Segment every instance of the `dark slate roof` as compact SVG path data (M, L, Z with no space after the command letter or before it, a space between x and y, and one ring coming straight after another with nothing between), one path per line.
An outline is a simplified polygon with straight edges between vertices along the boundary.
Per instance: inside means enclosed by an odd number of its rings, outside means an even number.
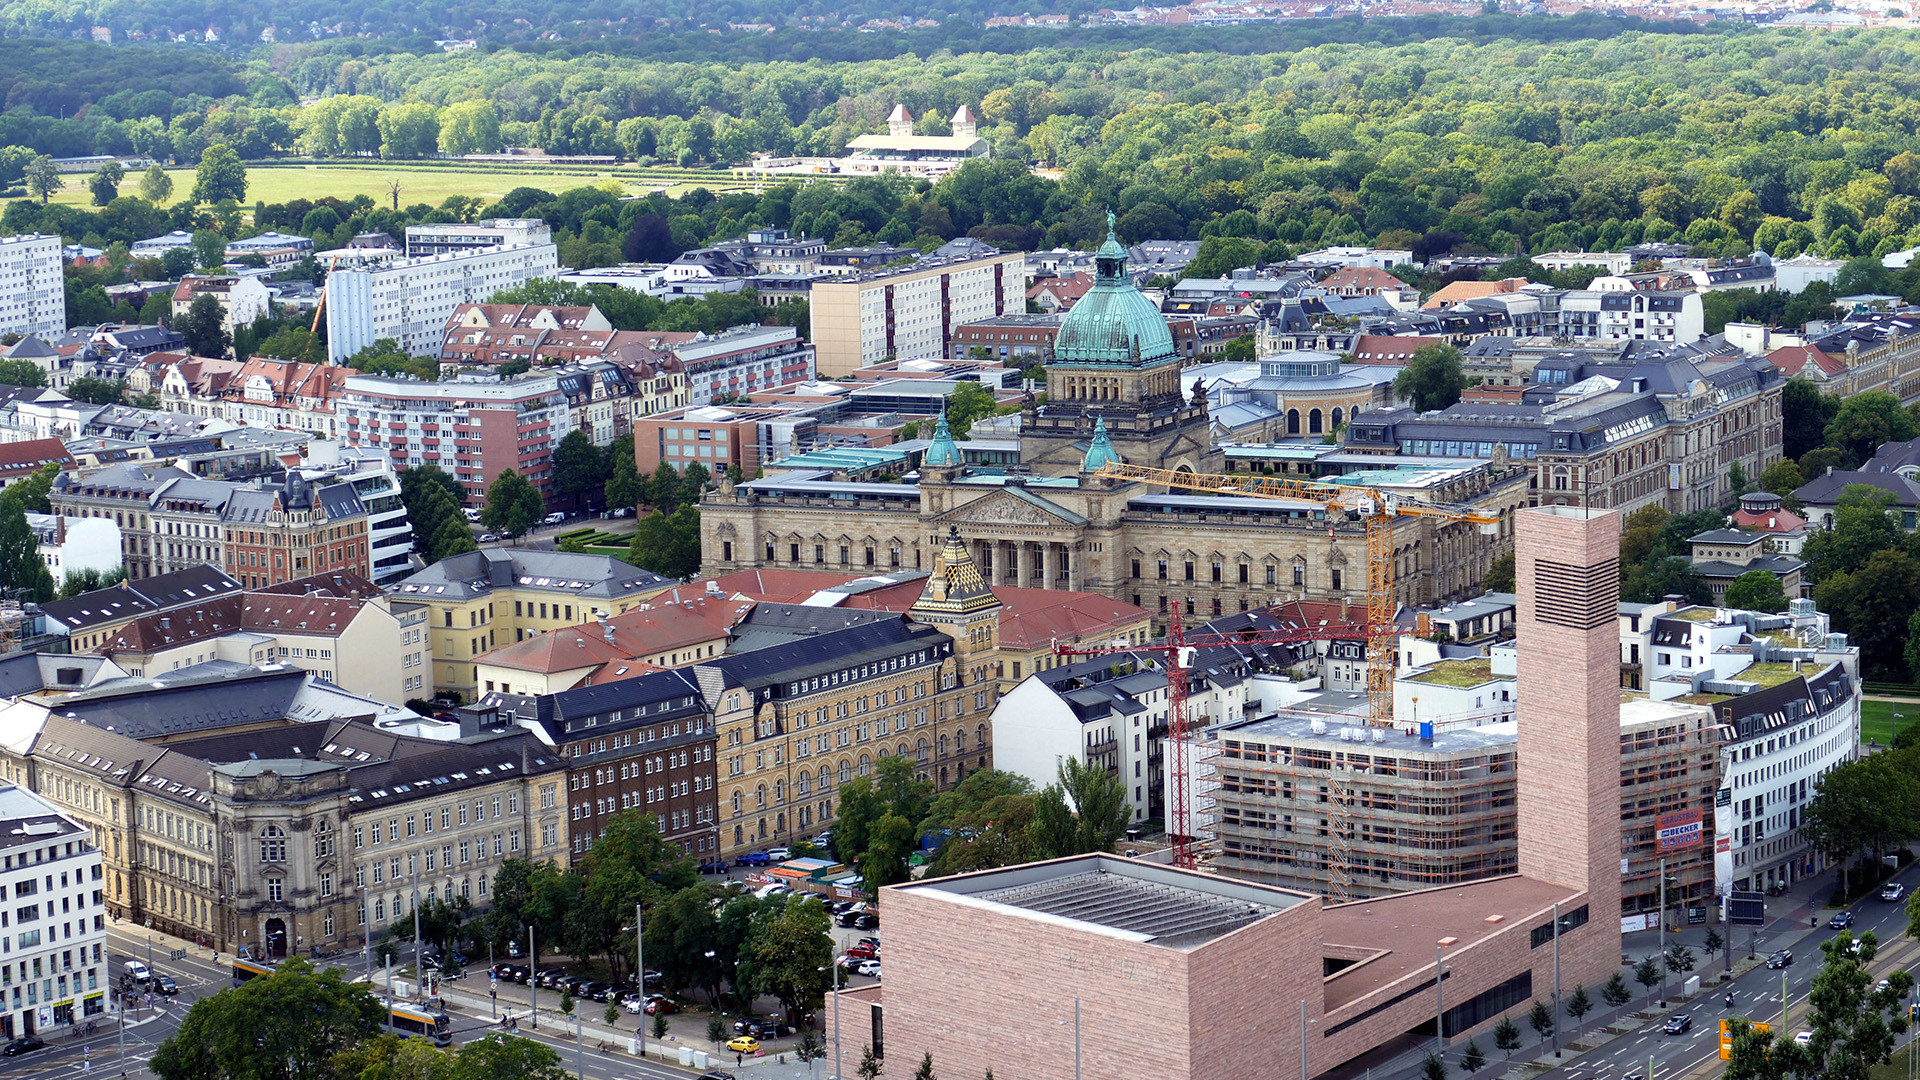
M1834 471L1813 480L1792 493L1802 504L1826 506L1836 505L1846 487L1857 484L1869 486L1893 494L1898 506L1911 507L1920 506L1920 489L1902 475L1888 472Z
M107 661L104 656L40 653L20 653L0 659L0 697L11 699L40 693L47 690L70 691L82 688Z
M309 676L304 670L290 668L277 671L240 672L237 678L228 673L213 673L197 678L116 680L62 699L55 708L58 714L138 739L216 730L231 725L288 719L293 713L294 700Z
M951 654L952 638L933 627L916 624L898 614L882 613L889 616L750 652L732 654L698 664L693 668L704 689L713 677L721 687L734 686L767 690L770 697L785 697L784 687L798 680L838 673L867 663L927 651L926 662L938 661Z
M518 548L511 549L489 548L448 557L406 578L394 587L392 595L401 600L431 599L455 601L474 598L504 587L540 588L584 598L616 598L646 594L670 586L673 581L609 556Z
M688 714L705 714L706 707L697 682L686 668L647 673L633 678L538 696L533 703L533 717L546 729L555 745L578 733L586 720L593 720L593 730L617 730L631 722L653 723L663 718Z
M471 741L451 743L420 739L404 740L424 744L420 753L388 761L357 766L350 769L350 801L357 810L410 801L515 778L565 772L567 761L544 744L531 732L516 728L502 734Z
M1762 538L1763 534L1732 528L1723 528L1703 532L1688 538L1690 543L1749 544Z
M212 597L242 591L241 584L214 566L204 564L167 574L136 580L127 586L159 607L168 607L181 604L202 602Z
M899 613L872 609L812 607L800 604L773 605L761 603L730 629L726 654L731 655L747 653L797 640L816 637L833 631L899 617Z

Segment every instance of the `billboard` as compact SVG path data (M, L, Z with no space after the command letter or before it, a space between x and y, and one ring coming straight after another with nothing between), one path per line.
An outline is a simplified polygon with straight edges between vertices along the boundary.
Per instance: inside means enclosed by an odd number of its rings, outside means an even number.
M1657 851L1664 854L1692 849L1703 843L1703 813L1696 809L1661 815L1657 821Z
M1729 925L1762 926L1766 923L1765 902L1765 894L1760 892L1744 891L1735 891L1729 894L1727 908Z
M1730 1060L1732 1055L1733 1036L1731 1030L1731 1026L1728 1020L1722 1019L1719 1024L1719 1055L1721 1060ZM1762 1035L1770 1035L1770 1025L1765 1022L1751 1022L1749 1026L1755 1032Z

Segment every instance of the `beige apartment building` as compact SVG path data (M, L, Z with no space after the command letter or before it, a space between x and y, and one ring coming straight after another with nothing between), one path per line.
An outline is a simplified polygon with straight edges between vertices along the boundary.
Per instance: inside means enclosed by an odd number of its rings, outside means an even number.
M817 351L817 371L822 378L837 378L888 358L934 358L946 356L956 326L1025 309L1025 254L1015 252L954 259L921 259L902 267L813 282L809 298L812 340Z

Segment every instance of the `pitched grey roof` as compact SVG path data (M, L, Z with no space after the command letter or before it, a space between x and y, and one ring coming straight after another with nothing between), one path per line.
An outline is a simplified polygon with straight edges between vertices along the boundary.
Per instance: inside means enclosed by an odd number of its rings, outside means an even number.
M910 622L904 615L884 618L749 652L728 655L694 665L694 671L704 689L712 677L721 687L732 686L767 690L770 697L785 697L787 685L822 675L835 675L873 662L908 656L931 663L951 654L952 638L935 628Z
M401 581L392 592L400 599L471 599L508 586L543 589L584 598L618 598L639 595L671 585L673 581L609 556L541 550L491 548L446 558Z
M1920 506L1920 488L1900 474L1888 472L1834 471L1811 481L1795 491L1794 495L1802 504L1826 506L1836 505L1845 488L1856 484L1869 486L1893 494L1898 506L1911 507Z

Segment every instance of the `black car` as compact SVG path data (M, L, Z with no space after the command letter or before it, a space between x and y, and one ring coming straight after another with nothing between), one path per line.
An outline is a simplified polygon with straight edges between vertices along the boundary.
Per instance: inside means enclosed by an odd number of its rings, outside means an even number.
M570 976L564 969L546 969L536 973L533 978L538 987L544 989L558 989L561 982Z
M877 914L867 912L857 916L852 926L861 930L870 930L877 929L880 924Z
M153 992L169 996L173 996L179 994L179 987L171 978L162 974L156 974L151 981L150 985Z
M1664 1033L1669 1035L1680 1034L1690 1031L1692 1026L1692 1020L1690 1015L1682 1014L1676 1014L1668 1018L1664 1024L1662 1029Z
M1829 926L1834 929L1844 929L1852 926L1855 921L1855 912L1844 910L1837 913L1830 919Z
M0 1049L0 1055L11 1056L27 1053L46 1047L45 1041L35 1036L27 1035L13 1040Z
M711 859L702 862L699 866L699 873L706 875L724 875L729 872L730 866L725 860L717 859Z
M1766 966L1770 969L1780 969L1790 966L1793 962L1793 955L1791 951L1782 949L1774 952L1768 957Z
M584 984L578 991L578 996L586 997L601 1002L611 1001L618 988L610 982L598 981L591 981Z

